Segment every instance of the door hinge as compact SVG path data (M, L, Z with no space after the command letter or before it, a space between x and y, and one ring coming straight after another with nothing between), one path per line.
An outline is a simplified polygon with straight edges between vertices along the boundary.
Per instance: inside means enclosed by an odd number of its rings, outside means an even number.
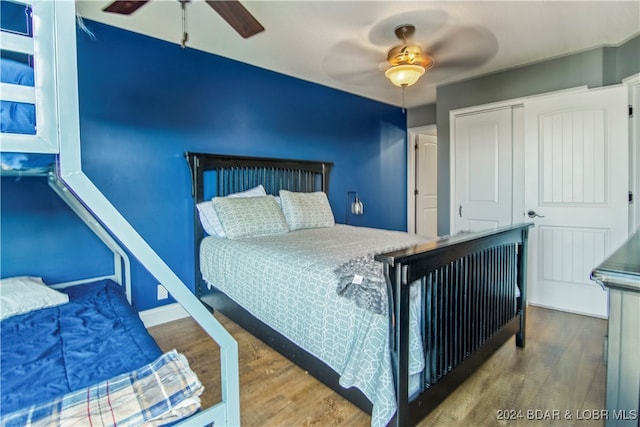
M633 204L633 193L634 192L630 191L628 193L628 200L629 204Z
M416 188L414 191L414 195L417 196L419 195L419 190Z
M418 151L419 147L419 144L417 143L415 143L414 148L415 151Z
M628 108L629 117L633 117L633 106L631 105L629 105Z

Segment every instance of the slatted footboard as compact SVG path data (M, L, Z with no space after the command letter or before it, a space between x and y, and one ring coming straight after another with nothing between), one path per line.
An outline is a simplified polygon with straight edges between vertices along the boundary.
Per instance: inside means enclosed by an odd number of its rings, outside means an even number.
M375 258L383 263L390 295L389 302L393 319L390 323L390 341L396 387L397 409L395 424L403 426L416 424L448 396L504 343L515 333L517 347L524 347L525 339L526 276L526 254L529 223L481 233L465 234L418 247L379 255ZM421 298L421 331L425 353L425 368L420 375L419 390L409 397L409 309L410 287L419 287Z

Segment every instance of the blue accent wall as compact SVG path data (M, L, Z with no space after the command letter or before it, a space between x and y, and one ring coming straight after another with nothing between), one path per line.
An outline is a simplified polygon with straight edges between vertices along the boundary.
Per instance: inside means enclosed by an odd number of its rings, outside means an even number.
M42 277L51 284L78 279L112 274L113 257L105 246L48 185L46 178L34 177L2 177L0 189L1 202L0 231L1 262L0 267L1 278L25 275Z
M352 219L353 224L406 231L406 117L399 108L220 57L93 22L85 22L95 35L95 39L78 32L78 66L83 169L98 187L185 283L193 289L193 205L188 167L183 155L187 151L331 161L335 164L331 176L329 197L337 222L345 222L348 191L357 191L365 206L365 215ZM68 227L46 227L47 214L32 218L27 206L9 210L4 206L24 197L56 197L45 185L30 192L5 191L5 187L16 184L2 179L2 277L8 271L26 271L33 262L25 248L7 253L12 238L59 240L60 246L48 256L52 262L67 260L67 250L83 246L92 236L67 239ZM134 304L140 311L157 306L155 279L134 261L132 274ZM98 271L111 261L109 255L88 248L76 256L77 265L94 267ZM71 221L74 215L50 200L47 208Z

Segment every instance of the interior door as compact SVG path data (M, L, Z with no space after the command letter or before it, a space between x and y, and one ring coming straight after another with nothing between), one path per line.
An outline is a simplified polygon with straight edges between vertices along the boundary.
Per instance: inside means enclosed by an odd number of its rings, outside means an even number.
M485 111L455 117L454 169L454 194L452 210L452 233L465 230L472 231L495 228L512 223L512 198L513 182L512 111L510 107Z
M536 225L531 231L529 243L529 284L528 299L531 304L602 317L607 316L607 293L590 279L590 271L625 241L628 235L628 159L627 90L622 86L533 98L525 102L525 209Z
M415 218L416 234L427 236L437 236L437 137L433 135L418 134L416 138L416 202L415 206L416 212Z

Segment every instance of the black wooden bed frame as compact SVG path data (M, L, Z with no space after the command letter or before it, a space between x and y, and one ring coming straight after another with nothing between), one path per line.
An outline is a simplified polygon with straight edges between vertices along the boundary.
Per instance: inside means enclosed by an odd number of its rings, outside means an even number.
M529 224L520 224L485 232L462 234L403 250L377 255L376 259L383 263L389 294L389 333L396 394L397 413L390 424L400 426L415 425L437 406L514 334L517 348L525 346L527 244ZM209 173L215 174L213 196L223 196L263 184L268 194L277 195L280 189L295 191L328 191L328 177L332 164L327 162L186 153L191 172L193 197L196 204L205 200L205 181ZM339 376L327 365L252 315L217 289L208 289L200 273L199 246L205 235L198 218L198 212L194 208L196 294L210 310L217 310L369 414L373 408L371 402L356 388L346 389L339 385ZM421 376L421 393L417 396L408 396L409 338L409 285L415 282L421 287L423 343L427 364ZM515 291L516 285L521 295L516 298Z

